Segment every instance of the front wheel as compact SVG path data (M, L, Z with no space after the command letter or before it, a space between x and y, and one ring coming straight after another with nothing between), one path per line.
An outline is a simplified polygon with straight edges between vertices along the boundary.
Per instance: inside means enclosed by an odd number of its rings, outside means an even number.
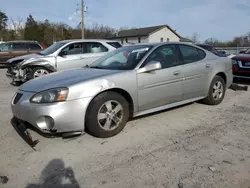
M41 67L37 67L33 69L32 69L30 78L32 79L46 75L50 73L46 68Z
M125 98L121 95L115 92L109 91L110 92L106 92L102 93L93 99L88 108L86 115L86 131L92 135L96 137L102 138L106 138L111 137L121 132L125 126L128 120L129 116L129 105Z
M210 86L209 91L207 98L204 99L204 103L208 104L209 105L216 105L220 104L223 100L225 95L226 87L226 85L224 79L220 76L216 75L212 81Z

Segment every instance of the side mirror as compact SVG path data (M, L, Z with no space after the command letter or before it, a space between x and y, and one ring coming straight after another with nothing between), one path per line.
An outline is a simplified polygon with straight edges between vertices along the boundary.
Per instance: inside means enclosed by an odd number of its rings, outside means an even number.
M65 51L61 51L58 55L58 56L62 57L67 55L67 52Z
M150 61L147 65L142 68L141 68L136 72L139 73L145 73L153 71L162 69L161 63L157 61Z

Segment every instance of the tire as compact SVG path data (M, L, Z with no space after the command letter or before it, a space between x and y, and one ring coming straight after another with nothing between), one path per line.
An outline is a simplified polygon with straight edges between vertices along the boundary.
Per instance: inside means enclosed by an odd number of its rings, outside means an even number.
M101 138L106 138L114 136L121 132L125 126L128 120L129 116L129 105L126 99L121 95L115 92L109 91L108 92L104 92L95 97L91 102L87 110L85 121L85 126L86 130L90 135ZM118 113L114 113L114 110L119 110L117 109L121 109ZM120 123L115 123L115 121L119 122ZM107 112L108 110L109 108L109 112ZM115 108L118 107L120 108Z
M208 95L203 101L205 104L212 105L217 105L221 103L223 101L225 94L226 89L226 85L224 79L220 76L216 75L213 79L210 85L210 86L209 90ZM220 91L219 93L217 89L217 95L216 95L217 97L213 96L215 95L215 89L216 91L215 87L218 87L218 83L219 85L220 83L222 88L220 89L221 93Z
M29 76L29 79L33 79L39 77L43 75L46 75L50 73L51 72L47 69L43 67L37 67L33 68ZM39 72L40 71L42 72L40 73L45 73L47 74L41 74L40 76L38 75L36 76L35 74Z

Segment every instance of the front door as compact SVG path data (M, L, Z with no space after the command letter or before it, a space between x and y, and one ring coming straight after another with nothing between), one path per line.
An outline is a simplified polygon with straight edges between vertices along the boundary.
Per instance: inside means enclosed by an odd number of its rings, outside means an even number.
M202 97L206 96L207 88L208 74L212 67L212 64L208 64L208 62L204 60L206 53L202 50L201 49L186 45L182 44L183 45L178 45L182 58L183 65L182 72L184 77L183 86L183 100L185 100Z
M141 68L153 61L161 62L162 69L147 73L137 73L138 97L138 101L139 111L149 110L149 109L158 107L173 103L178 102L182 100L183 79L183 75L181 71L181 67L180 62L179 55L175 45L168 45L160 46L152 52L143 64Z
M58 55L57 58L57 70L59 71L68 69L79 68L83 67L90 64L102 56L107 53L108 49L101 44L96 42L82 42L80 43L76 43L70 44L63 49L62 50L60 54L64 54L62 55Z

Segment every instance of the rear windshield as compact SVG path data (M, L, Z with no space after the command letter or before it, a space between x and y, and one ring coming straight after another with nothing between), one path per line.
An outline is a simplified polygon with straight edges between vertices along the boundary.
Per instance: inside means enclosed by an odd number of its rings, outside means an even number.
M107 42L107 44L108 44L114 47L115 48L119 48L123 46L118 42Z

